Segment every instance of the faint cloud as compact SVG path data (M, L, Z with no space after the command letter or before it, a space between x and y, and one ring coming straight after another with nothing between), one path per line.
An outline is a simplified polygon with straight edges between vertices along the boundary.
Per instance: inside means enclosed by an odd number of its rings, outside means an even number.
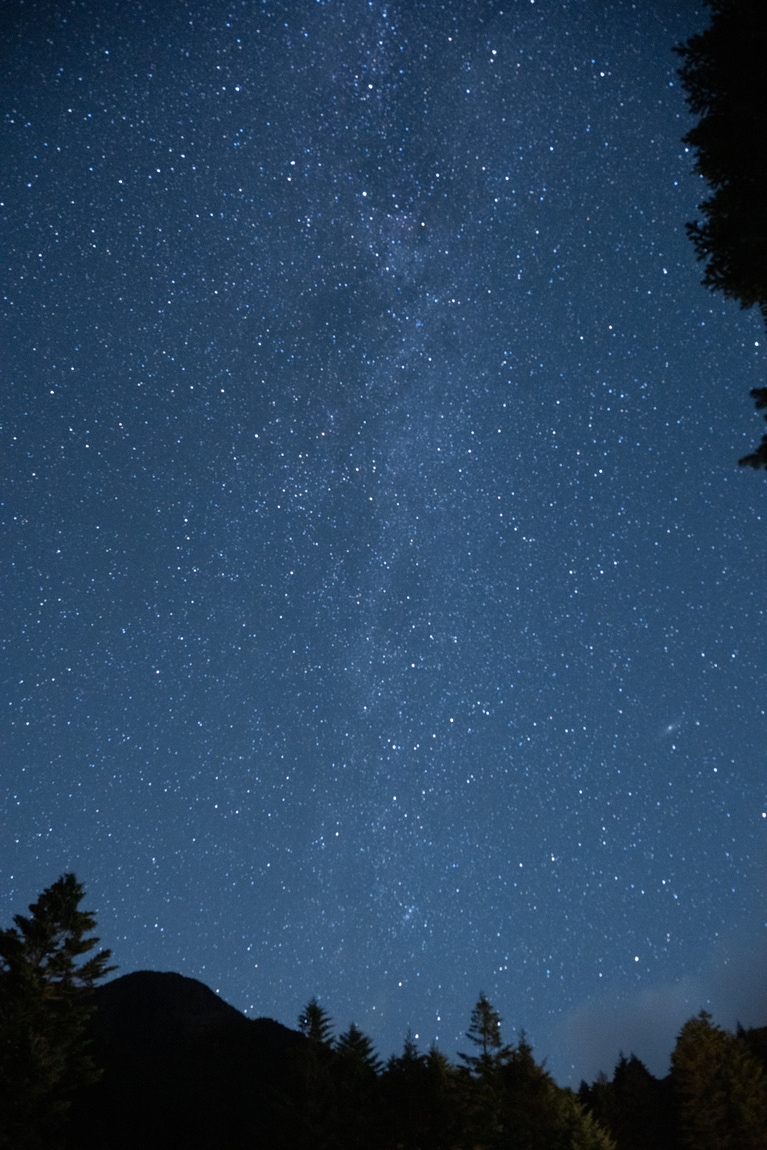
M714 946L703 968L697 974L630 995L606 995L579 1005L562 1018L552 1034L551 1047L556 1053L556 1063L563 1071L560 1080L577 1083L582 1077L591 1082L602 1070L610 1076L620 1053L637 1055L655 1076L666 1076L670 1067L670 1056L682 1024L703 1009L709 1010L716 1022L731 1030L739 1023L747 1027L767 1024L767 934L745 940L733 937Z

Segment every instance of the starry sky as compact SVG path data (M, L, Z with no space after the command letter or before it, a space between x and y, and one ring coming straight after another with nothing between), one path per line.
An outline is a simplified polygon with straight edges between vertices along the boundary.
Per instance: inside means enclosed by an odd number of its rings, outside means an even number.
M621 1048L663 1074L680 1024L704 1006L724 1025L767 1023L764 875L767 860L764 475L736 465L762 434L747 389L764 384L761 320L706 291L684 228L706 191L680 138L691 125L672 48L708 22L701 4L615 0L7 0L3 6L2 623L4 694L0 891L3 926L64 871L76 872L120 970L171 969L203 980L239 1009L291 1024L314 994L342 1029L355 1020L385 1056L400 1049L407 1030L454 1056L480 989L502 1013L509 1042L523 1029L560 1083L611 1069Z

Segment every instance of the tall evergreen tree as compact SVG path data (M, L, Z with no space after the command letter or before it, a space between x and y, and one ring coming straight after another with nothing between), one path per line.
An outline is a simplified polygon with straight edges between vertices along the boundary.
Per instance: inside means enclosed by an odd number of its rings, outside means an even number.
M426 1101L426 1058L419 1054L416 1043L408 1030L401 1055L393 1055L387 1061L382 1080L382 1114L386 1127L386 1143L408 1150L412 1147L419 1147L422 1143L424 1106Z
M672 1056L672 1077L678 1101L683 1145L690 1150L767 1150L767 1076L762 1066L750 1051L744 1038L727 1032L711 1022L710 1015L702 1011L697 1017L688 1021L681 1031Z
M611 1082L603 1074L590 1086L582 1082L578 1093L581 1102L586 1110L615 1140L618 1150L671 1150L677 1146L675 1113L669 1079L657 1080L634 1054L628 1058L621 1053Z
M746 308L757 305L767 320L767 129L764 116L767 99L767 8L762 0L708 0L713 15L709 27L676 49L685 61L679 71L691 112L701 118L683 139L695 151L695 171L706 179L714 194L700 205L704 220L687 225L699 259L706 262L704 284L733 298Z
M313 996L298 1017L299 1030L308 1041L295 1051L286 1080L283 1098L283 1143L286 1150L338 1150L341 1144L342 1121L339 1111L339 1087L336 1070L337 1055L334 1048L332 1019Z
M382 1133L379 1113L380 1083L379 1076L382 1066L371 1041L354 1023L337 1038L334 1048L335 1053L334 1072L337 1085L342 1135L339 1145L346 1150L372 1150L380 1144Z
M757 305L767 322L767 21L767 4L762 0L706 0L712 10L711 26L676 49L685 61L679 72L691 112L701 118L683 139L695 152L695 171L707 181L712 193L699 207L704 220L687 224L698 259L705 262L704 285L738 301L744 309ZM738 462L757 468L767 468L767 435L755 449ZM758 410L767 406L767 389L759 388L751 390Z
M345 1032L340 1035L335 1044L335 1051L348 1067L362 1074L378 1074L382 1068L382 1064L376 1053L371 1039L352 1022Z
M57 1134L75 1092L97 1080L99 1074L90 1053L86 1026L93 1010L92 991L95 983L115 967L108 966L110 951L103 950L86 958L99 941L88 934L95 926L95 916L79 908L84 890L73 874L65 874L43 892L37 902L30 905L31 916L15 915L13 927L0 931L0 1144L1 1150L36 1150L55 1146Z
M462 1123L470 1136L470 1144L486 1147L496 1146L504 1133L501 1112L501 1092L499 1088L499 1073L511 1053L510 1048L504 1046L501 1033L501 1016L482 991L471 1013L467 1036L474 1045L478 1053L458 1053L465 1065L461 1082L461 1099Z
M502 1063L509 1056L510 1048L503 1045L501 1030L501 1016L481 991L479 997L472 1011L467 1036L479 1051L478 1054L459 1053L460 1057L471 1071L479 1074L490 1071Z
M387 1133L384 1145L402 1150L453 1150L467 1144L465 1115L463 1109L464 1096L467 1076L457 1070L434 1044L426 1055L420 1055L414 1042L408 1035L401 1056L390 1059L383 1077L382 1115Z
M513 1146L515 1150L615 1150L615 1143L595 1117L587 1112L575 1094L569 1089L559 1087L544 1067L535 1060L531 1046L523 1035L498 1074L501 1104L499 1115L503 1139L496 1143L498 1150Z
M316 996L312 998L298 1017L299 1031L312 1041L326 1045L330 1045L333 1040L333 1026L329 1015L325 1009L319 1005Z
M428 1134L419 1145L424 1150L438 1150L459 1145L461 1124L461 1097L459 1073L444 1054L433 1043L426 1057L425 1068L426 1129Z

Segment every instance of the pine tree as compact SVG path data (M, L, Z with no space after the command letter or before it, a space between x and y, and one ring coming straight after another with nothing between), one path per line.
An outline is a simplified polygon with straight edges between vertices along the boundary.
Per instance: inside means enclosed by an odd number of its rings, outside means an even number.
M96 945L99 939L87 936L96 924L93 914L79 909L84 890L73 874L65 874L30 905L31 916L15 915L13 928L0 930L0 1017L2 1024L0 1047L0 1148L10 1150L33 1150L55 1146L55 1137L76 1091L96 1081L99 1073L92 1060L86 1029L93 1007L92 993L95 983L115 967L108 966L110 951L101 951L80 962Z
M336 1067L337 1056L334 1047L332 1019L313 996L298 1017L299 1030L309 1041L295 1052L288 1079L283 1120L283 1141L286 1148L310 1148L314 1150L334 1150L338 1147L342 1125L339 1113L339 1088Z
M434 1045L425 1056L420 1054L412 1037L408 1033L401 1055L390 1058L382 1079L382 1116L385 1134L383 1145L401 1150L454 1150L461 1142L459 1075L446 1057Z
M647 1145L662 1150L674 1143L674 1126L670 1106L671 1096L668 1083L657 1080L633 1053L629 1058L622 1054L615 1068L612 1085L615 1114L613 1123L606 1123L614 1134L620 1150L644 1150Z
M455 1147L461 1143L460 1133L463 1116L462 1111L462 1095L459 1071L433 1043L426 1056L425 1095L427 1107L426 1128L429 1136L420 1144L425 1148Z
M558 1135L565 1134L560 1144L568 1146L568 1150L616 1150L616 1144L610 1135L597 1121L592 1114L587 1112L573 1093L566 1089L560 1089L559 1096L561 1117ZM656 1148L653 1143L647 1143L648 1147ZM552 1146L554 1142L549 1142L546 1146Z
M313 1042L329 1045L333 1042L333 1028L331 1019L326 1010L318 1004L316 997L312 998L299 1016L298 1020L300 1032Z
M420 1145L425 1090L426 1058L420 1054L410 1031L408 1031L401 1055L392 1055L387 1061L382 1080L383 1115L387 1130L386 1141L393 1146L408 1148Z
M476 1054L458 1053L465 1066L461 1080L461 1100L462 1122L469 1135L470 1144L484 1147L497 1146L505 1134L501 1112L501 1092L499 1088L499 1075L512 1051L503 1044L501 1033L501 1016L481 991L477 1002L471 1013L467 1036L478 1050Z
M380 1116L380 1073L382 1065L374 1049L372 1041L354 1023L338 1037L334 1048L336 1057L334 1068L338 1092L341 1138L338 1144L346 1150L371 1150L380 1144L382 1134Z
M510 1048L503 1045L501 1033L501 1017L488 1000L484 992L481 992L471 1015L467 1036L480 1050L480 1054L458 1054L469 1069L478 1074L486 1073L498 1067L509 1056Z
M767 11L762 0L708 0L713 13L710 26L676 49L684 61L680 73L690 110L701 118L682 140L695 151L695 171L709 183L713 194L699 206L705 220L687 225L699 259L706 262L703 283L748 308L758 305L767 321L767 139L764 120L767 74L764 64L767 41Z
M710 26L676 49L685 61L679 72L691 112L701 118L682 140L695 153L695 171L707 181L712 194L699 206L703 220L686 225L698 259L705 262L704 285L738 301L744 309L757 305L767 322L767 131L764 126L767 97L767 6L763 0L706 0L713 12ZM754 451L738 460L741 465L767 469L767 434ZM751 391L758 411L767 405L767 388L756 388Z
M376 1075L382 1070L382 1064L375 1052L372 1041L353 1022L344 1033L340 1035L335 1044L335 1050L348 1068L349 1072L366 1075L370 1074Z
M544 1067L534 1059L532 1047L522 1035L498 1075L499 1104L498 1123L502 1135L493 1145L499 1148L513 1146L515 1150L615 1150L615 1143L593 1115L587 1112L572 1090L559 1087Z
M672 1076L679 1106L683 1145L693 1150L767 1150L767 1076L743 1038L729 1033L711 1022L710 1015L702 1011L697 1017L688 1021L682 1029L672 1056Z

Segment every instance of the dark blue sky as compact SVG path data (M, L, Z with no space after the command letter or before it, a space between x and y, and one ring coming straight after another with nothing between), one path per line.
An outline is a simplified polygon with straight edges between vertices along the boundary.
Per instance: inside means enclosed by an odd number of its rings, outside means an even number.
M480 988L501 1012L508 1041L522 1027L560 1082L610 1069L622 1047L662 1074L681 1022L705 1005L724 1025L765 1023L765 478L736 464L761 434L747 391L764 383L761 321L705 291L684 226L706 193L680 140L689 124L671 47L705 25L705 11L693 3L302 0L138 2L10 0L3 7L3 633L6 682L0 906L4 923L65 870L76 871L120 969L172 969L204 980L237 1007L289 1023L315 994L342 1028L354 1019L388 1055L408 1030L454 1055Z

